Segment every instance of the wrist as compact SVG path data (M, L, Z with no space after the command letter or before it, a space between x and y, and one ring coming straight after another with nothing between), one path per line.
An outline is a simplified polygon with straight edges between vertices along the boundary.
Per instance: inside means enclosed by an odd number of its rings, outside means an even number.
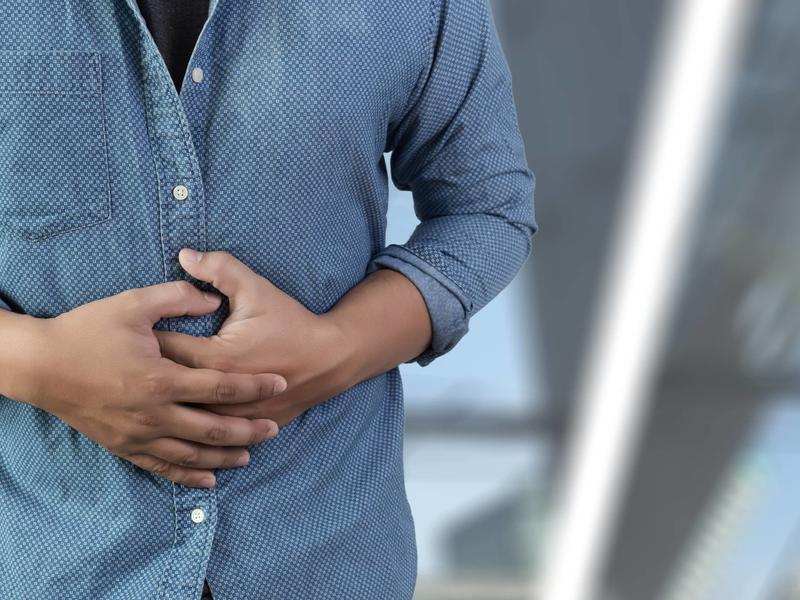
M327 372L326 376L331 382L337 394L355 385L367 377L362 371L363 361L359 352L360 346L357 331L351 327L340 312L334 309L320 315L322 341L319 347L320 363Z
M0 320L0 331L2 331L2 344L0 344L0 395L15 399L19 399L29 395L27 391L36 377L41 378L42 369L36 368L37 357L42 356L41 349L46 338L44 331L44 326L47 319L36 318L29 315L5 312Z

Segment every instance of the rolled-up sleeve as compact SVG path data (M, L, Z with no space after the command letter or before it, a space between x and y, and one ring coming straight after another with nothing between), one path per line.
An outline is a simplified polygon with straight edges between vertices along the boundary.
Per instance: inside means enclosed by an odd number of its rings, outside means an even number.
M470 319L513 280L531 253L533 236L537 230L534 212L534 175L528 167L513 98L511 77L487 0L434 0L431 22L430 63L410 99L404 115L390 124L391 176L396 188L412 192L415 213L420 222L405 243L388 245L370 259L368 273L382 267L395 269L409 278L422 293L431 317L433 337L427 350L407 362L425 366L452 349L468 331Z

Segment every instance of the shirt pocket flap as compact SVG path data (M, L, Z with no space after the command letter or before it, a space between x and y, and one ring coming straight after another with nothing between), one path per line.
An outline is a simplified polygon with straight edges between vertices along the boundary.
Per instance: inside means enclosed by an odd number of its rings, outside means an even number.
M0 93L94 95L100 93L101 86L100 77L100 57L98 52L88 51L58 52L38 52L3 50L0 54Z

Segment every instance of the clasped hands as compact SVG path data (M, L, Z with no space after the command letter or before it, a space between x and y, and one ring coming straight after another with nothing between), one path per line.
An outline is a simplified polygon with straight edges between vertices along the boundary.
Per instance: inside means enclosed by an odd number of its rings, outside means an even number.
M132 289L85 304L50 319L2 313L4 340L0 361L6 376L0 378L1 394L49 412L119 457L139 467L177 483L193 487L209 487L215 485L214 469L244 466L250 460L246 447L277 436L278 429L311 407L353 386L359 374L348 372L353 363L344 329L329 312L318 316L228 253L183 250L178 257L182 266L192 277L210 283L230 300L230 313L217 334L206 338L153 330L155 323L164 317L201 316L219 309L221 295L204 292L185 280Z
M214 469L244 466L250 458L247 448L278 435L278 429L310 408L375 375L381 374L416 356L431 344L433 324L423 296L412 280L392 269L375 269L325 313L317 315L225 251L199 253L186 248L178 255L181 266L195 279L209 283L229 299L230 312L217 334L206 338L153 329L161 318L206 315L220 308L221 294L207 293L187 281L175 281L133 289L86 303L49 319L0 311L0 395L47 411L120 458L171 481L196 488L215 485Z

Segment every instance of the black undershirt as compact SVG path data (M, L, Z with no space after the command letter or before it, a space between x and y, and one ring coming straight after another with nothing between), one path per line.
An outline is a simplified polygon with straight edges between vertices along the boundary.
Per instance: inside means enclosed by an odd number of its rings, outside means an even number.
M191 54L201 30L208 16L209 0L137 0L142 15L164 59L176 88L179 91Z

